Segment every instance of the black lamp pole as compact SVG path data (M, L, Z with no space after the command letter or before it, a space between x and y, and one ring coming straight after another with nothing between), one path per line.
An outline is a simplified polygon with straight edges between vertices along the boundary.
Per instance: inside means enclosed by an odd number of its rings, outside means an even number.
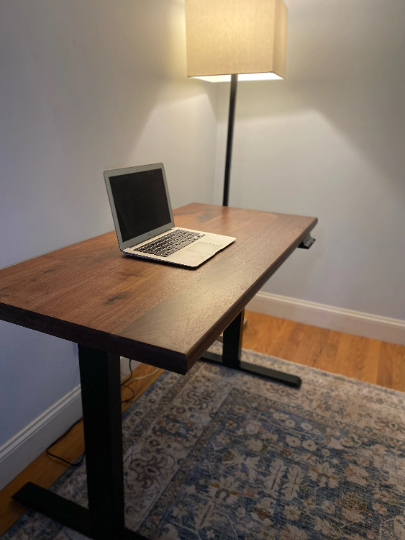
M228 206L229 198L229 191L230 179L231 167L232 151L233 137L235 110L237 90L238 80L238 74L232 74L231 79L230 100L228 122L227 147L226 152L225 177L224 181L223 206Z

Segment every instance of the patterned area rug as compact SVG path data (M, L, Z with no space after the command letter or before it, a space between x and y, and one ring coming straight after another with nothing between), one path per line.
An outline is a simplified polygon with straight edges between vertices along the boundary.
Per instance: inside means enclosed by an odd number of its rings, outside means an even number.
M125 414L123 420L126 511L126 526L153 540L246 540L369 539L390 540L405 539L405 398L404 394L287 362L245 350L243 359L299 375L304 379L300 390L288 388L262 379L209 364L197 364L186 377L165 372ZM3 538L7 540L54 540L81 539L85 537L29 510ZM86 506L85 464L78 469L67 471L52 488L55 492Z

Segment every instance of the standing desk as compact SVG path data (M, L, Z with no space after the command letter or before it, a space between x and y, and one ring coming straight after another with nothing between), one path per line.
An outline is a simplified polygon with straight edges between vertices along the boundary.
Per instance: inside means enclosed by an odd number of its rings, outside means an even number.
M124 257L119 250L115 233L111 232L0 270L0 319L78 343L85 444L89 509L84 508L32 483L28 483L13 496L16 501L34 509L91 538L99 540L144 539L141 535L124 528L123 468L120 391L120 355L182 374L186 374L224 330L224 347L223 358L208 356L208 360L249 370L249 366L240 362L242 312L249 301L297 247L308 247L311 243L310 232L318 222L316 218L279 214L202 204L190 204L173 212L176 226L237 237L233 244L195 270ZM283 374L272 372L269 377L283 380Z

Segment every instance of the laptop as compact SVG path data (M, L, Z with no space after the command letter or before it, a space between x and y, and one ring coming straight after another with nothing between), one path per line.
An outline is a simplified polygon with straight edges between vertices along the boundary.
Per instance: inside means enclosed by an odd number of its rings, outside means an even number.
M105 181L120 249L124 254L143 259L196 268L235 241L235 238L193 230L175 227L163 163L149 165L109 170L104 172Z

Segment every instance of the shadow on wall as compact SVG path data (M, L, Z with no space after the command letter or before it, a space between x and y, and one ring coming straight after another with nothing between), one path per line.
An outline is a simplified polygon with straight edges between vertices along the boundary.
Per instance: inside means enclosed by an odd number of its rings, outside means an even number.
M104 167L166 160L169 167L182 160L183 168L178 184L185 183L184 193L191 193L194 180L189 173L194 168L201 171L200 161L208 157L199 145L200 118L204 123L203 132L211 130L209 141L215 131L216 93L199 82L186 80L184 5L177 1L146 2L130 0L114 2L91 0L85 3L78 0L55 2L45 0L39 4L23 0L1 8L0 36L2 81L2 122L0 154L3 169L2 183L7 189L0 201L0 225L18 236L19 243L9 234L3 239L0 267L112 229L111 217L102 177ZM206 164L200 174L208 175ZM213 188L207 185L206 192L211 194ZM182 113L184 117L184 126L179 119ZM212 159L216 149L212 142Z
M327 2L313 0L303 3L298 0L287 0L290 10L286 80L272 83L241 83L237 114L240 122L258 117L266 119L312 111L317 111L337 128L345 138L349 139L380 172L394 184L403 182L405 167L405 153L403 149L405 134L405 71L402 67L405 50L405 12L401 0L391 0L383 3L376 0L359 0L354 3L346 0L332 0ZM244 100L243 93L250 93Z
M286 81L239 83L231 187L231 205L263 210L318 216L319 222L314 235L318 240L309 254L297 252L265 286L267 292L399 319L405 319L403 277L405 269L405 252L401 249L405 227L405 71L402 67L405 50L405 13L402 0L358 0L354 2L347 0L286 0L290 11L288 37ZM229 87L224 84L220 91L216 194L217 203L223 178Z

